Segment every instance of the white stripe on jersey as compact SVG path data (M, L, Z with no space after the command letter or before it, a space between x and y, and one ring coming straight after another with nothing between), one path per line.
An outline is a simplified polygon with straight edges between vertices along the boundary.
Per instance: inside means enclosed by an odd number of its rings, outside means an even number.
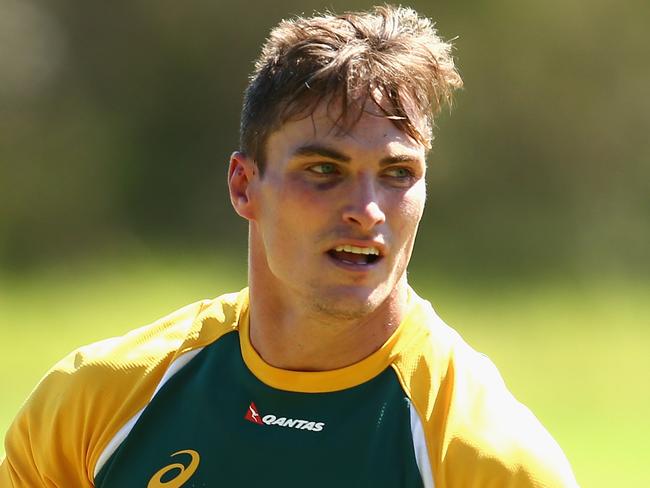
M161 380L157 386L151 398L147 404L131 418L123 426L110 441L99 457L94 470L94 477L96 477L103 466L126 438L137 422L139 418L147 406L167 381L181 369L204 348L199 348L187 352L178 357L169 367Z
M429 456L421 420L412 402L409 399L410 415L410 421L412 437L416 460L417 465L420 472L424 488L435 488Z

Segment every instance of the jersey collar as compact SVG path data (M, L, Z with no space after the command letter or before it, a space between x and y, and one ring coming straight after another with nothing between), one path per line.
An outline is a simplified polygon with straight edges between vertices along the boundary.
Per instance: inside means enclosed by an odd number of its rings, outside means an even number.
M346 367L333 370L314 372L295 371L280 369L272 366L265 362L253 347L250 341L249 324L248 290L242 290L242 306L238 324L240 345L244 362L250 371L261 381L271 387L287 391L310 393L321 393L341 390L353 387L370 380L382 372L393 362L404 348L417 335L418 321L414 319L418 306L419 298L409 286L408 293L408 308L405 317L390 338L376 351L361 361Z

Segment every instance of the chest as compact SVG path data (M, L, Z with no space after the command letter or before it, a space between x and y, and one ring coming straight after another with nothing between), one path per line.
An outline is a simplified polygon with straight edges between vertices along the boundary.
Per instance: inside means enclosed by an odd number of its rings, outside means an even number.
M246 367L242 360L236 334L231 335L205 349L166 383L147 407L127 437L99 473L95 481L98 488L162 487L273 486L337 486L410 487L421 486L412 440L408 402L393 371L389 368L368 382L346 390L324 393L299 393L272 388L259 381Z

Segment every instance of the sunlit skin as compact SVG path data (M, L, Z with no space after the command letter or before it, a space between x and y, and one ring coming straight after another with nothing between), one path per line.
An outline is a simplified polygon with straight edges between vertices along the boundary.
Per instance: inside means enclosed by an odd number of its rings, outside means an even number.
M249 221L250 338L253 346L264 360L272 366L290 370L315 371L336 369L358 362L379 348L396 329L405 313L407 290L406 271L426 199L424 146L401 131L372 105L348 134L338 134L331 115L322 104L311 117L290 121L269 136L266 146L266 166L262 176L254 161L238 151L231 156L229 172L230 195L235 210ZM333 251L346 244L380 253L372 262L357 262L361 257ZM345 256L356 258L351 263Z

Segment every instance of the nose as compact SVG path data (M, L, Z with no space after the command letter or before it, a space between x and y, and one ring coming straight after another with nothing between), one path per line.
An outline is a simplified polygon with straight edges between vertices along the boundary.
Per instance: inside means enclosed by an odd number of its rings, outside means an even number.
M377 189L371 177L367 176L360 176L353 187L349 189L348 195L349 199L343 211L343 220L347 223L356 226L363 231L368 231L377 225L384 223L386 218L379 201Z

